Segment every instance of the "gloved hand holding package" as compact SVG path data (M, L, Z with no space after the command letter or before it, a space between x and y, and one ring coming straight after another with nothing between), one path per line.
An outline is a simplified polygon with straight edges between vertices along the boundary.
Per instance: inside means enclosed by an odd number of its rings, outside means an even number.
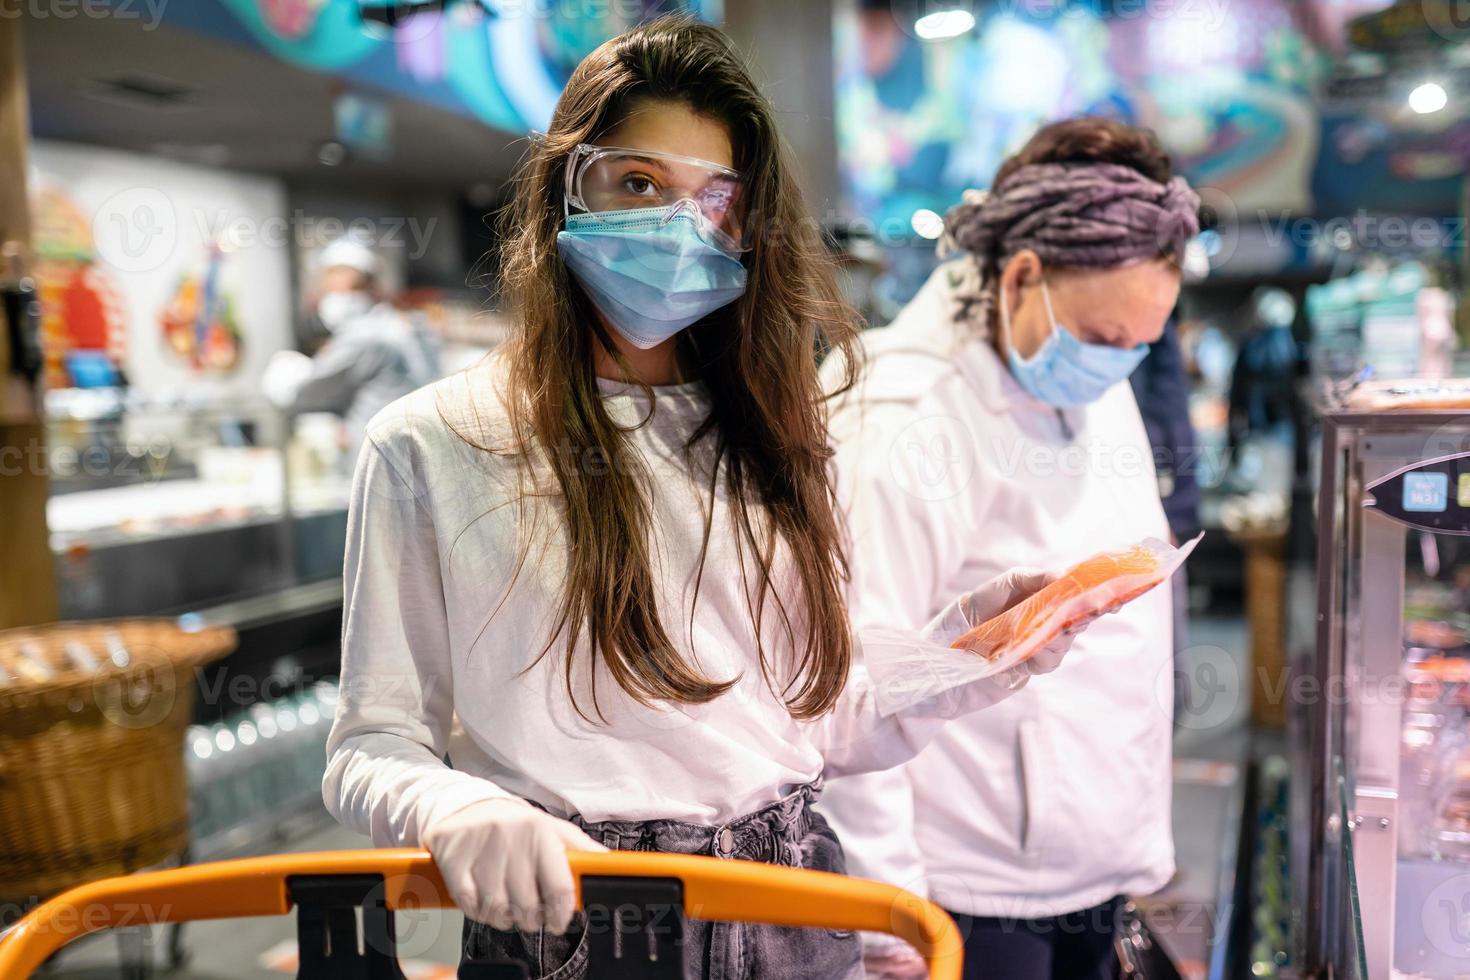
M976 709L980 701L1000 699L1025 684L1031 675L1055 670L1069 651L1073 639L1089 622L1152 589L1175 572L1200 540L1201 535L1179 548L1151 538L1123 551L1098 554L1057 575L1028 568L1016 568L953 600L920 634L865 624L859 634L866 670L873 683L877 705L882 715L892 715L921 706L934 717L954 717ZM956 655L955 649L979 656Z
M1150 537L1126 550L1100 553L1086 559L1004 612L979 624L952 641L952 647L973 652L1003 667L1025 662L1065 632L1076 630L1101 615L1113 611L1168 579L1183 563L1202 537L1202 533L1179 548Z
M958 655L953 647L958 638L997 617L1055 581L1055 573L1019 566L956 597L919 632L866 623L859 631L865 669L873 682L879 712L890 716L928 702L922 710L930 717L956 717L1003 698L1023 687L1031 675L1048 672L1059 665L1072 645L1073 635L1060 635L1033 649L1030 660L1002 663L981 657Z

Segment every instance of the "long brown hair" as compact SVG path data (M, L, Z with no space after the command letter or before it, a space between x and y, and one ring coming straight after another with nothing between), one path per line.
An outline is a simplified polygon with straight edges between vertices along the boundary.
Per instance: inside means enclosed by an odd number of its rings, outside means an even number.
M844 593L847 571L815 354L823 347L838 349L856 370L856 317L840 298L831 264L805 208L766 98L759 93L730 42L717 29L684 19L664 18L636 28L602 45L578 65L560 99L546 134L534 142L518 176L502 256L501 288L518 326L506 349L508 379L505 397L518 450L568 460L636 461L624 430L605 411L594 374L594 345L599 344L628 370L584 294L557 254L556 237L562 226L565 168L569 152L614 128L635 102L671 100L727 125L739 170L746 175L748 220L755 230L744 297L684 330L678 341L681 368L705 386L712 407L685 447L711 439L714 464L695 597L704 571L716 483L722 473L733 519L747 606L759 636L770 603L795 661L776 666L762 643L758 652L762 673L795 718L811 718L830 710L845 684L851 661L851 642ZM585 632L594 664L601 659L623 691L640 702L706 703L726 692L735 681L710 679L676 650L660 616L651 566L649 493L642 467L553 465L554 493L562 503L569 563L559 616L542 657L563 637L566 647L565 679L574 704L572 654ZM788 596L777 593L772 576L777 550L783 546L797 583ZM756 582L746 581L747 556L754 556Z

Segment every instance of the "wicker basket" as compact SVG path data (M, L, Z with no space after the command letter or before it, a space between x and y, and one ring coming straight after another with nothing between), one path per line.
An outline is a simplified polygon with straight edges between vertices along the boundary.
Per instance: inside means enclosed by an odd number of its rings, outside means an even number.
M26 902L96 878L131 872L179 854L188 843L188 799L183 760L183 734L192 717L196 686L194 668L229 652L237 641L233 630L218 627L187 632L171 620L138 620L76 623L0 631L0 881L0 900Z

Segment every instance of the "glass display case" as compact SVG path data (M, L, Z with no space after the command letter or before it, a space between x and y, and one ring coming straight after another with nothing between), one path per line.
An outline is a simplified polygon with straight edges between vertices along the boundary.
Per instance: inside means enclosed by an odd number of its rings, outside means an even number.
M1324 415L1318 521L1318 609L1315 657L1291 681L1300 748L1293 784L1304 805L1306 833L1297 836L1292 875L1302 915L1302 961L1306 976L1450 978L1470 973L1470 621L1470 410L1332 412Z
M341 442L340 422L334 417L301 416L291 420L264 402L201 398L159 398L117 388L52 390L47 397L46 467L52 484L47 514L65 618L90 618L180 612L258 596L340 575L351 452Z

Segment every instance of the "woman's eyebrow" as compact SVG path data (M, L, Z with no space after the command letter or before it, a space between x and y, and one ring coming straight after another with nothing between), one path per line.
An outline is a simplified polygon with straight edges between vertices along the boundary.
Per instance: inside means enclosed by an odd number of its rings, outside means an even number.
M666 162L655 157L639 155L640 154L626 154L623 159L644 163L663 172L667 172L667 167Z

